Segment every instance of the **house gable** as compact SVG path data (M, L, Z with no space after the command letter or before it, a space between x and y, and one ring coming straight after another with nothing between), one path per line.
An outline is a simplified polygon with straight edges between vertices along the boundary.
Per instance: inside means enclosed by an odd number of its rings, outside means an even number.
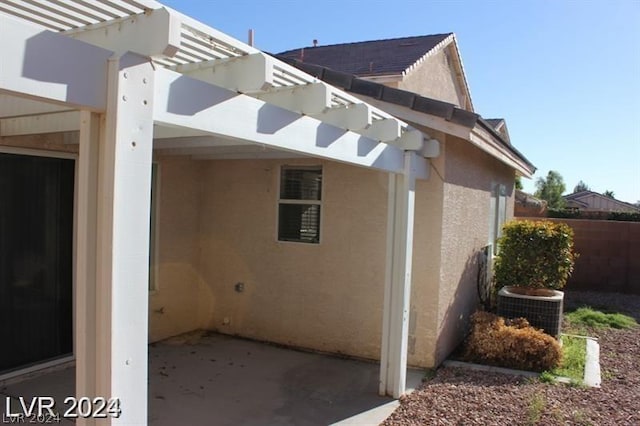
M451 103L465 110L473 111L473 105L454 33L441 34L331 45L299 48L283 52L276 55L281 59L325 67L332 70L354 75L360 78L392 87L410 91L420 95Z
M583 191L576 193L567 195L563 197L566 201L568 207L575 208L587 211L617 211L640 212L640 208L637 207L625 202L608 197L593 191Z
M467 91L459 72L453 61L452 49L447 47L425 58L418 63L414 64L405 75L402 80L397 83L397 88L413 92L423 96L447 102L455 105L463 109L472 110Z

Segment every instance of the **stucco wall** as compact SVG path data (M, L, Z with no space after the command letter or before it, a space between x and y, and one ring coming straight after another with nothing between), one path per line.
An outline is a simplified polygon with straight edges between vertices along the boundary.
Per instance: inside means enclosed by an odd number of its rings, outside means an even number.
M210 309L214 296L204 282L197 268L199 257L199 226L201 195L201 162L191 160L186 157L168 157L157 157L159 190L157 224L157 290L150 292L149 305L149 341L155 341L206 326Z
M507 194L507 219L513 216L514 171L493 158L464 141L454 137L447 137L444 147L445 154L444 183L444 212L442 249L440 267L441 284L438 291L438 311L436 363L440 363L460 342L464 335L470 315L477 306L477 284L478 252L489 242L489 220L491 189L494 184L505 184Z
M321 243L317 245L277 241L276 231L279 172L282 161L207 161L203 178L203 201L200 219L201 251L200 265L203 277L214 298L208 326L221 332L319 350L373 358L379 357L385 268L387 195L387 174L336 163L312 159L288 160L286 164L323 165L323 195L321 233ZM244 292L235 291L235 283L244 283Z
M425 367L432 367L436 364L435 353L435 345L437 338L438 310L438 291L440 280L440 263L442 259L442 233L444 183L440 176L445 164L444 155L432 160L431 176L427 181L417 181L415 199L414 250L412 269L412 284L411 305L409 329L408 361L410 365Z
M398 83L397 88L410 91L419 94L423 96L440 100L454 104L458 106L464 105L462 88L460 88L449 56L448 49L444 50L428 58L415 69L410 72L402 81Z

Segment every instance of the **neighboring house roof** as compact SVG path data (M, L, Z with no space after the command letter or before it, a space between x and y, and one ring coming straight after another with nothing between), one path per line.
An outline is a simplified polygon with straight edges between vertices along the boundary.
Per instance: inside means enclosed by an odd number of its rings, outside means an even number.
M424 55L453 34L441 34L359 42L300 48L282 52L279 56L304 62L325 66L334 70L361 76L384 75L395 75L404 73L414 64L420 60Z
M563 196L569 206L574 207L592 210L613 211L623 211L640 212L640 208L632 204L621 201L614 198L608 197L596 192L588 190L586 190Z
M473 111L471 96L454 33L428 35L328 45L324 46L309 46L290 50L282 52L277 55L280 59L288 59L310 64L317 65L371 80L376 80L381 77L396 77L398 81L413 71L427 58L441 51L450 45L452 49L453 66L456 71L459 84L464 93L469 109Z
M429 98L407 91L386 86L382 84L360 78L352 74L336 71L322 66L301 62L297 60L281 57L279 58L314 76L323 81L352 93L408 108L412 110L442 118L449 122L463 126L469 129L479 128L489 133L498 141L502 148L510 153L523 163L525 170L518 170L522 174L530 176L535 172L536 168L526 157L515 148L490 124L478 114L459 108L452 104Z

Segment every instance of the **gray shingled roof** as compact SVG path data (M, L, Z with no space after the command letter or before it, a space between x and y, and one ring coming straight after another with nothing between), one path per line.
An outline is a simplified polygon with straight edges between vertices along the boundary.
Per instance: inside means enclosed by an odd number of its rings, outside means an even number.
M325 46L307 47L291 50L279 53L279 57L322 66L338 71L360 76L399 75L453 33L400 38L330 45Z
M516 149L490 124L479 115L475 113L459 108L453 104L429 98L407 91L386 86L380 83L374 82L360 78L352 74L345 72L336 71L327 67L314 64L300 62L299 60L285 57L278 55L277 58L284 61L313 76L329 84L343 89L349 92L366 96L386 102L406 107L419 112L441 117L450 122L462 125L468 128L472 128L477 125L492 133L502 144L506 148L528 165L535 171L535 166L521 153Z

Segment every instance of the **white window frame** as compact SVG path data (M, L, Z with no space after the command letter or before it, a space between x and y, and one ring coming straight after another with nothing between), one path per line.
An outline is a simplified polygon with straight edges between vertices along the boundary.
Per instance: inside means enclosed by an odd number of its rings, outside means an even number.
M277 188L276 224L276 241L281 243L304 244L313 246L321 244L323 228L323 219L324 181L324 167L321 165L295 165L285 164L280 166L278 175ZM285 239L281 239L280 234L280 205L315 205L319 206L319 214L318 223L319 231L316 241L293 240ZM322 178L323 178L320 193L320 200L288 199L282 198L282 184L283 174L285 170L315 170L319 171Z

